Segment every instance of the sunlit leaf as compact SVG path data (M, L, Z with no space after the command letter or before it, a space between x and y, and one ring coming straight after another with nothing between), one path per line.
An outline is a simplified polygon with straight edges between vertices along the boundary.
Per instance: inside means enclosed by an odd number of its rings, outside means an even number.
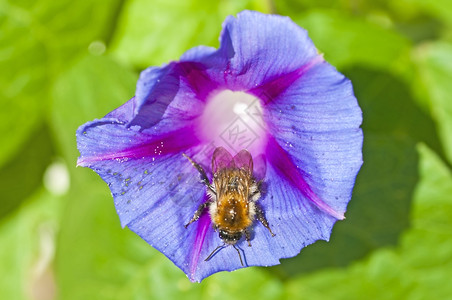
M147 284L148 276L157 270L162 272L161 276L165 276L165 268L153 269L152 261L159 254L134 234L121 228L108 188L90 169L77 169L73 186L66 198L67 206L62 218L56 265L61 299L87 299L95 296L97 300L108 299L127 299L119 297L121 290L134 290L136 284L140 285L143 279ZM142 268L140 273L138 267Z
M9 1L0 1L0 70L0 117L2 121L0 127L0 167L15 154L42 120L48 106L48 93L53 79L82 51L88 52L88 47L92 41L109 39L109 20L113 19L120 0L104 1L53 1L11 0Z
M221 29L221 25L226 16L236 13L244 9L267 10L267 5L263 5L261 1L239 0L215 1L189 0L185 1L171 0L158 0L152 1L142 0L128 1L122 14L118 29L113 41L113 54L122 61L142 69L152 65L160 65L179 58L182 53L195 46L201 45L218 46L218 39Z
M307 29L310 35L319 51L325 54L326 60L330 62L339 69L356 64L360 64L375 68L386 70L391 70L400 68L405 62L410 49L410 41L395 32L364 20L360 18L354 18L348 15L336 12L317 10L313 10L294 19L297 23Z
M419 84L412 87L416 89L423 89L425 97L423 98L430 110L432 115L436 122L446 154L450 162L452 162L452 100L451 102L452 88L451 82L452 74L452 44L441 42L421 45L416 50L415 55L417 66L417 71L418 75L417 82Z
M452 25L452 21L451 17L452 13L452 2L448 0L438 0L434 1L422 0L403 0L398 4L402 7L409 7L417 9L436 17L445 23L450 26Z
M0 271L1 280L0 284L1 298L6 299L52 299L56 293L56 284L54 276L53 263L61 202L56 198L41 190L23 204L21 208L0 222L0 257L2 264Z
M52 121L53 126L65 155L69 161L68 164L73 164L75 167L76 159L79 155L76 147L75 132L78 127L86 122L101 118L115 108L121 105L134 96L135 87L138 76L134 73L122 67L108 57L100 56L87 55L61 76L54 86L52 96L53 100Z

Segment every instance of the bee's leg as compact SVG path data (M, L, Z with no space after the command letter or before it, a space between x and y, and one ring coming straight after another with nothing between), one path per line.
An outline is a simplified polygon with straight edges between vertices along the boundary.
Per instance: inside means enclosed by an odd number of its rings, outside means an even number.
M257 182L256 182L251 185L250 190L249 200L253 202L256 202L261 196L261 186L262 180Z
M209 189L215 196L216 194L216 192L214 188L210 183L205 171L204 170L201 165L200 165L197 163L184 153L182 155L187 158L198 171L199 172L201 176L201 180Z
M244 230L245 234L245 238L248 243L248 246L251 247L251 242L250 244L251 237L251 233L249 229L248 228Z
M186 228L192 223L198 220L202 213L203 213L204 209L208 207L211 203L211 201L208 201L201 204L200 204L193 217L184 227Z
M271 230L269 226L268 222L265 217L263 210L257 205L256 204L255 210L257 219L262 223L264 227L268 229L272 236L272 237L276 235L271 231Z

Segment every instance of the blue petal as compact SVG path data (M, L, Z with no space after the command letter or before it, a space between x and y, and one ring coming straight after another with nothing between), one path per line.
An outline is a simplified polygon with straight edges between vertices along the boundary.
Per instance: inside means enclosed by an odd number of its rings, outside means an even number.
M194 62L198 62L203 61L207 58L212 57L210 56L214 55L217 50L216 48L205 46L198 46L188 50L180 57L180 61Z
M184 225L190 220L195 210L202 201L206 201L204 185L199 182L199 176L192 166L181 154L151 155L130 159L106 157L107 154L119 155L124 152L121 145L131 149L133 145L149 144L147 134L132 129L113 119L90 122L78 130L78 139L81 155L81 164L95 170L110 187L122 226L127 226L154 247L163 253L188 275L191 281L200 281L213 273L225 270L231 271L242 267L235 249L228 247L221 250L208 261L204 261L215 248L223 242L213 230L207 213L185 230ZM326 238L333 222L331 217L325 214L315 218L311 218L316 212L316 208L308 203L294 203L292 199L300 199L302 196L299 190L288 187L282 190L286 183L270 165L266 174L267 191L258 203L264 210L271 227L276 234L274 238L257 220L253 227L252 248L243 239L237 244L246 266L274 265L279 263L279 259L296 255L302 247L320 238ZM199 146L185 149L186 154L194 157L203 150ZM115 144L107 143L108 138L115 138ZM112 151L114 147L119 147L118 151Z
M141 72L137 85L135 96L136 105L134 108L134 115L132 120L130 121L129 126L140 125L144 130L151 127L160 121L167 107L175 97L179 88L179 82L178 78L172 75L172 70L175 64L172 64L161 68L157 67L151 67Z
M264 117L269 127L269 132L282 149L276 154L267 156L270 163L276 164L285 153L293 165L288 164L282 169L296 168L311 191L304 194L304 198L316 204L320 209L339 218L345 212L347 204L350 200L355 178L362 164L362 131L359 127L362 121L362 114L355 97L349 80L324 61L307 70L289 86L276 95L273 91L268 93L275 95L275 99L266 99ZM286 177L289 182L295 176L287 171L280 172L280 176ZM322 202L327 205L322 207Z
M80 127L77 133L79 149L81 153L79 164L91 168L98 173L110 188L114 199L115 207L120 218L122 226L127 226L150 244L168 257L187 274L194 273L197 269L201 250L209 242L204 242L206 230L211 230L210 220L206 214L188 229L183 228L201 202L206 200L205 191L205 186L199 182L199 175L188 160L182 156L182 152L165 154L153 151L151 146L147 147L148 154L142 156L133 154L145 148L143 145L153 145L154 149L159 151L158 144L152 144L153 138L143 132L137 131L114 119L105 119L88 123ZM193 157L204 150L201 146L184 146L184 152ZM186 136L180 135L179 140L184 141ZM195 281L195 274L190 278ZM115 139L115 143L111 143L111 139ZM123 158L125 152L129 156Z
M133 118L134 114L134 108L136 107L136 103L135 96L128 101L122 105L106 115L104 118L109 119L115 119L121 122L122 123L127 123Z
M281 258L293 257L299 253L302 248L320 239L328 239L331 228L336 219L326 214L319 215L316 207L307 202L292 200L303 198L302 194L298 189L288 186L286 182L273 167L269 166L267 173L267 186L265 194L257 202L264 211L271 228L276 235L272 237L268 230L256 220L252 228L251 248L243 238L236 245L240 252L245 266L267 266L279 264ZM227 246L221 249L208 261L204 261L217 246L224 244L217 234L211 227L207 227L200 252L196 257L196 265L187 266L189 276L192 281L200 281L211 274L221 271L231 271L242 268L237 252L232 246Z
M202 105L208 94L219 87L211 79L206 71L206 66L196 61L206 61L216 52L215 48L200 46L187 51L181 58L181 62L173 62L168 65L161 67L151 67L143 71L140 75L137 85L133 108L134 114L128 125L132 126L136 125L140 126L142 130L148 129L158 124L166 123L170 128L174 129L175 124L174 120L184 120L189 122L198 117L202 110ZM186 122L178 124L178 127L185 126ZM160 128L161 131L166 128Z
M188 160L182 156L182 151L200 162L207 156L212 157L212 149L201 144L188 129L171 132L160 135L139 131L114 118L106 118L85 124L78 129L77 136L78 147L81 154L77 164L93 169L110 187L116 209L123 227L127 226L150 244L168 257L194 281L201 280L198 270L204 268L198 264L207 256L201 255L207 246L220 239L212 239L212 225L207 213L187 229L183 226L191 219L199 204L206 200L206 188L200 181L199 175ZM112 116L119 112L108 114Z
M198 73L195 65L188 66L184 63L173 63L172 65L164 68L166 71L158 70L153 68L143 71L138 82L136 95L134 101L134 115L127 125L130 127L139 126L141 131L160 132L165 132L170 131L188 126L193 126L193 121L201 115L205 104L199 94L205 92L198 89L199 84L204 89L210 89L215 88L206 84L202 84L201 78L197 77ZM155 72L159 73L162 76L155 76Z
M113 119L104 119L90 122L80 127L77 133L78 147L81 155L78 161L78 165L89 167L95 171L108 183L115 201L115 205L123 226L138 218L167 197L174 203L183 203L188 206L187 201L198 204L202 197L203 186L197 184L198 177L193 176L193 168L182 155L182 150L191 155L199 142L188 130L175 131L160 135L151 135L129 128L117 120ZM188 190L186 181L190 179L194 186ZM194 213L187 209L187 215ZM185 219L179 221L182 225Z
M225 79L229 88L236 90L248 90L280 76L291 72L300 68L311 61L317 54L317 50L308 36L307 31L301 28L287 17L272 15L267 15L257 12L245 11L238 14L236 19L231 16L226 19L221 36L221 52L235 53L229 60L225 74Z
M271 227L276 236L272 237L266 228L256 221L250 248L243 239L237 245L241 252L246 266L271 265L279 263L279 259L296 255L301 248L319 239L328 239L333 224L343 213L350 198L355 177L362 163L361 150L362 145L361 114L349 82L319 56L307 33L287 18L246 11L239 14L236 18L230 17L224 22L220 49L197 47L186 52L179 62L174 62L162 67L153 67L146 70L140 76L135 97L102 119L82 125L77 132L77 141L81 156L77 164L94 169L110 186L122 225L129 227L149 243L168 257L194 281L199 281L216 272L226 270L231 271L242 267L236 251L233 247L226 247L217 252L209 261L204 261L215 248L224 243L213 230L207 212L187 229L183 228L201 202L206 201L205 188L199 181L199 174L183 156L182 151L204 165L209 164L213 151L205 151L205 146L196 135L197 123L210 93L220 88L247 91L261 98L269 133L268 166L259 169L259 174L265 174L266 191L258 203L264 210ZM203 158L196 157L201 152Z
M77 165L91 167L92 163L108 160L124 161L128 161L132 159L140 159L145 157L154 158L164 155L177 153L200 143L190 127L175 130L161 133L155 132L151 134L139 131L135 128L128 127L125 123L113 118L104 118L102 119L89 122L79 127L76 134L78 149L81 155L78 160Z
M90 166L109 184L114 200L116 209L123 226L127 226L152 246L165 255L188 275L192 266L198 264L194 260L197 245L204 247L203 242L199 240L198 227L204 224L198 221L189 229L185 229L184 224L190 220L196 208L205 196L205 188L199 181L199 176L193 175L191 164L181 155L162 156L154 161L152 159L132 160L124 164L113 161L103 161ZM204 227L211 229L210 219L206 218L207 223Z
M209 92L216 88L243 91L252 89L274 79L303 67L317 56L317 50L308 36L307 31L301 28L287 17L272 15L266 15L258 12L248 11L242 11L235 19L232 15L225 20L220 39L220 48L214 52L214 48L204 47L198 47L190 50L182 57L182 61L188 61L199 64L197 69L201 69L203 74L210 79ZM205 99L205 94L200 98Z

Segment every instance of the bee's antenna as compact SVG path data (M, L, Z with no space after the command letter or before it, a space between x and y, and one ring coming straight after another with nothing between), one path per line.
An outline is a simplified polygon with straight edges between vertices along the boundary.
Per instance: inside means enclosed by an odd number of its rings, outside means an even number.
M210 254L204 261L206 261L210 260L210 259L217 251L218 250L221 248L225 247L225 244L221 245L220 245L213 250Z
M241 255L239 249L234 246L236 245L232 245L233 247L237 252L239 256L240 261L242 266L244 266Z
M226 246L226 244L222 244L224 245L220 245L213 250L210 254L204 261L207 261L211 259L213 255L217 253L220 250ZM235 245L232 245L233 247L237 252L239 256L240 261L242 266L244 266L240 252L238 248L237 249Z

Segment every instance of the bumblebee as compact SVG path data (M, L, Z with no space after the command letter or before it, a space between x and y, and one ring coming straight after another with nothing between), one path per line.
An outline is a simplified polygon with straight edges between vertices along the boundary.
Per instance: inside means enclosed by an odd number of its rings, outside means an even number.
M244 235L249 247L251 244L251 233L250 229L255 219L259 220L265 228L267 228L272 236L275 236L270 227L266 219L263 211L256 202L261 196L260 181L256 181L253 175L253 160L251 154L246 150L242 150L233 157L224 147L219 147L215 149L212 158L212 169L213 177L212 182L210 182L203 168L188 156L183 154L199 172L201 176L201 181L207 186L208 201L200 204L193 217L185 226L185 229L192 223L198 220L205 209L208 209L215 231L219 231L219 237L223 241L223 245L218 246L204 261L208 261L219 249L231 244L239 255L240 261L243 267L243 262L239 251L235 245Z

